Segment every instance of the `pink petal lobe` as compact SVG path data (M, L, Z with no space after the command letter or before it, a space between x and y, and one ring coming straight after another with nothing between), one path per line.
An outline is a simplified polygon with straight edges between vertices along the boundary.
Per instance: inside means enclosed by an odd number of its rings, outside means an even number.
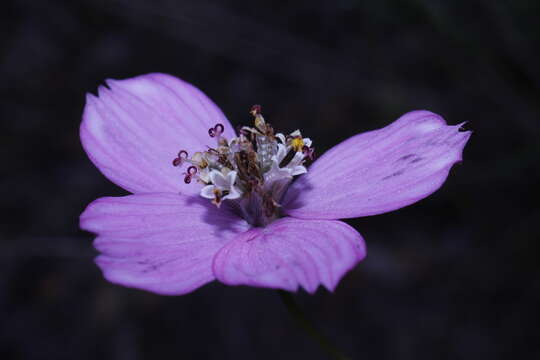
M80 228L98 234L94 245L101 254L96 260L106 279L113 283L167 295L176 295L188 293L213 280L212 260L219 249L238 234L250 229L247 223L224 209L220 211L203 199L170 193L135 194L123 197L109 197L96 200L87 207L80 218Z
M179 192L191 194L198 192L200 187L183 184L181 170L171 165L180 150L187 150L190 156L195 152L206 149L206 145L215 146L215 140L208 137L208 129L219 123L224 124L225 136L234 136L234 130L219 108L197 88L173 76L158 73L144 75L124 80L107 80L108 88L102 85L98 90L99 97L88 94L80 130L81 142L89 157L105 176L118 185L133 193L156 192Z
M320 284L333 291L342 276L366 256L364 241L360 234L350 226L340 221L316 220L304 220L289 218L283 218L272 223L265 228L253 228L225 245L216 255L213 265L214 274L219 281L229 285L247 285L296 291L299 285L312 294Z
M398 209L416 202L426 197L435 191L444 183L452 166L462 159L462 151L472 132L459 130L461 125L447 126L443 118L428 111L414 111L404 115L385 128L356 135L332 148L324 154L309 168L308 173L303 175L292 184L284 199L283 204L287 214L298 218L321 219L330 219L351 218L379 214Z

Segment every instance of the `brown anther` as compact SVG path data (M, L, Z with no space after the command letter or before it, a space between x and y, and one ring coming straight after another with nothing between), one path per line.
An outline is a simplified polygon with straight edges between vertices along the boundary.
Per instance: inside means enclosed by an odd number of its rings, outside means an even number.
M280 206L272 197L270 193L265 193L263 196L263 209L266 217L271 217L276 214L276 211Z
M214 198L211 202L219 208L222 202L222 198L225 194L221 192L221 190L214 188L213 192L214 194Z
M220 154L218 157L218 162L224 166L231 169L233 166L225 154Z
M256 153L252 151L248 151L242 150L242 151L235 153L235 160L237 167L238 174L239 178L249 183L249 179L253 177L259 179L259 183L263 179L258 166L256 159Z
M261 113L261 106L259 105L254 105L251 107L250 114L253 116L260 115Z

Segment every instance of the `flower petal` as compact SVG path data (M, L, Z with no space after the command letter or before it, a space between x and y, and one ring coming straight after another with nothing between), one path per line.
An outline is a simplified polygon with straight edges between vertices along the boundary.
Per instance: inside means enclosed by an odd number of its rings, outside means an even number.
M283 218L272 223L265 228L253 228L227 244L217 253L213 265L214 274L219 281L229 285L247 285L282 289L296 292L299 285L312 294L321 283L332 292L344 274L365 257L366 253L364 241L359 233L347 224L337 221L304 220L289 218Z
M229 185L228 187L233 187L234 183L235 184L237 176L237 172L235 171L231 171L227 174L226 179L226 180Z
M217 188L213 185L207 185L203 187L200 192L200 196L207 199L214 199L215 197L214 189Z
M149 74L125 80L107 80L108 88L101 86L98 91L99 97L88 94L80 131L81 141L89 157L105 176L118 185L133 193L179 191L193 195L201 189L184 184L180 170L171 164L179 150L185 150L192 154L215 142L208 135L208 129L218 123L224 124L226 136L235 136L231 125L216 105L195 87L172 76L163 74Z
M217 251L237 234L246 231L249 227L246 222L224 210L220 211L203 199L176 194L160 193L162 194L142 194L113 198L101 198L90 204L80 217L81 228L99 234L93 245L103 254L95 260L108 280L117 284L146 290L162 294L176 295L190 292L214 279L212 268L212 260Z
M210 179L213 184L219 189L223 190L227 190L230 186L230 185L227 180L227 177L217 170L211 170L210 175Z
M283 201L286 213L297 218L326 219L337 219L373 215L395 210L421 200L435 191L443 184L453 164L461 160L463 148L472 133L459 131L461 125L447 126L443 118L428 111L414 111L404 115L385 128L357 135L332 148L322 156L309 168L308 172L293 183Z

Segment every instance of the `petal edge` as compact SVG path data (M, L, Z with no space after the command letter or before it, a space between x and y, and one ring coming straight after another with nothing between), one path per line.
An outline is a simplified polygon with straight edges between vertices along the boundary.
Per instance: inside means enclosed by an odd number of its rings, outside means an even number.
M354 136L337 145L325 153L308 169L308 173L303 175L292 184L284 198L283 205L287 214L299 218L326 219L338 219L374 215L392 211L419 201L436 191L445 181L452 166L462 159L462 151L471 134L469 131L460 131L460 125L448 126L442 117L427 111L414 111L404 115L387 127Z
M310 293L314 293L320 284L324 285L328 290L333 291L342 277L366 256L366 251L364 242L360 234L350 226L340 221L323 221L282 218L264 228L252 229L225 245L216 255L213 262L213 272L218 280L229 285L246 285L296 291L300 286Z
M102 254L96 258L96 262L103 272L105 278L113 283L166 295L179 295L187 293L213 280L212 262L217 251L238 234L246 231L250 227L244 221L223 209L219 211L202 199L188 197L177 194L163 193L159 194L141 194L115 198L111 197L99 199L90 204L82 214L80 220L82 229L98 234L93 246Z
M99 86L98 97L88 94L80 129L81 142L90 159L101 172L114 183L133 193L180 191L187 194L197 193L196 187L185 185L181 180L181 172L170 163L181 148L193 153L212 143L207 134L208 128L220 122L225 126L225 136L234 136L234 129L216 105L199 90L192 85L170 75L154 73L123 80L106 80L109 87Z

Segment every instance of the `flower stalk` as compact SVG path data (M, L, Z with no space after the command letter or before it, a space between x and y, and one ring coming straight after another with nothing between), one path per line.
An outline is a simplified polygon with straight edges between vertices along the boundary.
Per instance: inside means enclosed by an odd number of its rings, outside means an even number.
M281 290L277 290L282 301L286 307L289 313L294 319L302 330L309 336L318 343L320 347L330 355L334 360L350 360L350 358L341 353L321 332L317 330L312 321L310 321L294 299L293 295L289 292Z

